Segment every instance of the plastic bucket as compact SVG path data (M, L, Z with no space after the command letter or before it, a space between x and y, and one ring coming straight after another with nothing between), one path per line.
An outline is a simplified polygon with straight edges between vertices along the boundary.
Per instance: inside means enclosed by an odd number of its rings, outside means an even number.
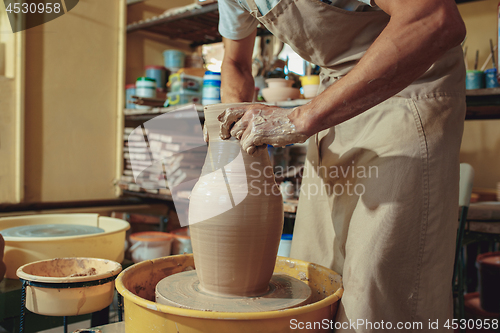
M190 228L186 227L184 228L178 229L171 232L173 237L171 252L172 255L190 253L194 252L192 250L191 239L189 233L189 229Z
M165 50L163 53L164 61L164 66L172 72L170 73L176 73L179 69L184 67L185 59L185 55L182 51L176 50L171 50L173 49L169 50Z
M129 250L130 251L133 262L136 263L146 260L150 260L167 256L171 254L172 235L164 232L141 232L130 235L131 246Z
M478 269L479 277L479 289L481 306L485 311L499 313L500 311L500 252L488 252L490 253L485 253L478 256L476 261L476 265Z

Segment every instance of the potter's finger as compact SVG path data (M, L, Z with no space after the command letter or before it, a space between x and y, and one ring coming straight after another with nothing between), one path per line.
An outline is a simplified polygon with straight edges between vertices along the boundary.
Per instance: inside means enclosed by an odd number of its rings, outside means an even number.
M219 121L221 122L220 131L220 135L221 139L227 139L231 137L230 131L233 124L239 120L244 114L246 110L242 109L229 108L225 110L223 114L219 115Z
M252 144L252 139L253 135L251 135L251 131L247 128L241 136L240 141L240 146L246 151Z
M256 144L256 141L254 136L252 135L248 135L241 140L240 143L241 146L248 154L253 155L257 149L258 146L261 146L261 144Z
M239 120L239 121L235 123L230 132L231 136L238 138L236 139L241 139L241 136L248 126L248 121L246 121L242 119Z
M246 151L249 155L253 155L255 153L256 149L256 147L254 146L250 146L250 147L246 149Z
M246 110L247 109L235 108L227 108L225 111L218 116L218 120L224 124L233 123L239 120L244 114Z
M244 132L244 130L240 130L236 132L233 129L231 132L231 136L237 139L238 140L240 140Z
M223 111L223 112L219 114L217 118L218 120L218 121L222 122L222 119L224 119L226 112L226 110Z

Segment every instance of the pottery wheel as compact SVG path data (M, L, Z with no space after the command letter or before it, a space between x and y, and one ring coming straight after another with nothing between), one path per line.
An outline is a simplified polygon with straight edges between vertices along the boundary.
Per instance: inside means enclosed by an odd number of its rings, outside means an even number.
M103 233L105 229L87 225L65 224L38 224L36 225L26 225L5 229L0 232L3 236L12 237L58 237L77 236L81 235Z
M198 278L194 270L171 275L161 280L156 287L156 302L162 304L184 308L206 311L229 312L256 312L278 310L295 307L307 304L311 297L312 292L309 286L303 282L299 280L284 274L274 274L269 284L269 290L266 294L256 297L245 297L217 296L200 290Z

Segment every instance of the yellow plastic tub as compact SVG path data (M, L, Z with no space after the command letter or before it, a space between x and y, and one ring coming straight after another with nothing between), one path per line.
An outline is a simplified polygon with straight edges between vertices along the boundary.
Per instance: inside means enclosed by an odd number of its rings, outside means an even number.
M90 258L57 258L53 259L38 261L21 266L17 271L17 277L30 283L26 288L26 308L34 313L52 316L69 316L92 313L101 310L112 303L114 292L114 277L119 274L122 268L119 263L109 260Z
M308 76L304 76L300 77L300 79L302 86L311 85L318 85L320 84L320 80L319 75L312 75Z
M121 263L124 259L125 233L130 227L129 223L119 219L107 217L101 217L97 214L44 214L15 217L0 218L0 230L26 225L41 224L72 224L94 226L104 229L103 233L61 237L5 237L5 249L4 262L7 268L5 276L11 279L17 279L16 270L21 266L36 261L64 257L89 257L107 259Z
M311 322L324 323L313 329L303 330L309 332L329 332L337 310L338 302L343 292L341 276L330 269L303 261L278 256L274 272L281 273L300 279L309 285L313 292L313 298L311 304L295 308L277 311L236 313L203 311L173 307L154 302L156 284L162 279L170 275L194 268L194 262L192 254L185 254L146 261L133 265L122 272L116 279L116 289L124 298L125 313L124 317L126 333L167 332L192 333L229 333L282 332L296 332L301 323Z

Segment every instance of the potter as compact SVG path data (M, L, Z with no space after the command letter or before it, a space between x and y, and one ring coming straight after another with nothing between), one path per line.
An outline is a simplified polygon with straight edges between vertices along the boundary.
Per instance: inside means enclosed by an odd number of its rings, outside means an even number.
M221 69L223 103L251 102L254 94L252 59L258 24L262 25L305 60L320 67L318 96L292 110L273 105L251 104L226 109L221 116L221 136L239 139L242 148L249 153L257 152L265 144L282 146L302 142L309 136L305 173L312 176L303 179L294 228L290 257L326 266L342 274L345 290L337 316L339 323L361 320L376 322L447 321L452 315L452 278L456 237L460 146L465 112L465 75L463 55L460 45L465 35L465 26L453 0L344 0L219 0L219 31L223 37L225 51ZM322 172L320 167L346 169L352 165L378 168L378 177L352 178L348 175L331 176ZM338 332L371 332L373 329L346 329L342 327Z

